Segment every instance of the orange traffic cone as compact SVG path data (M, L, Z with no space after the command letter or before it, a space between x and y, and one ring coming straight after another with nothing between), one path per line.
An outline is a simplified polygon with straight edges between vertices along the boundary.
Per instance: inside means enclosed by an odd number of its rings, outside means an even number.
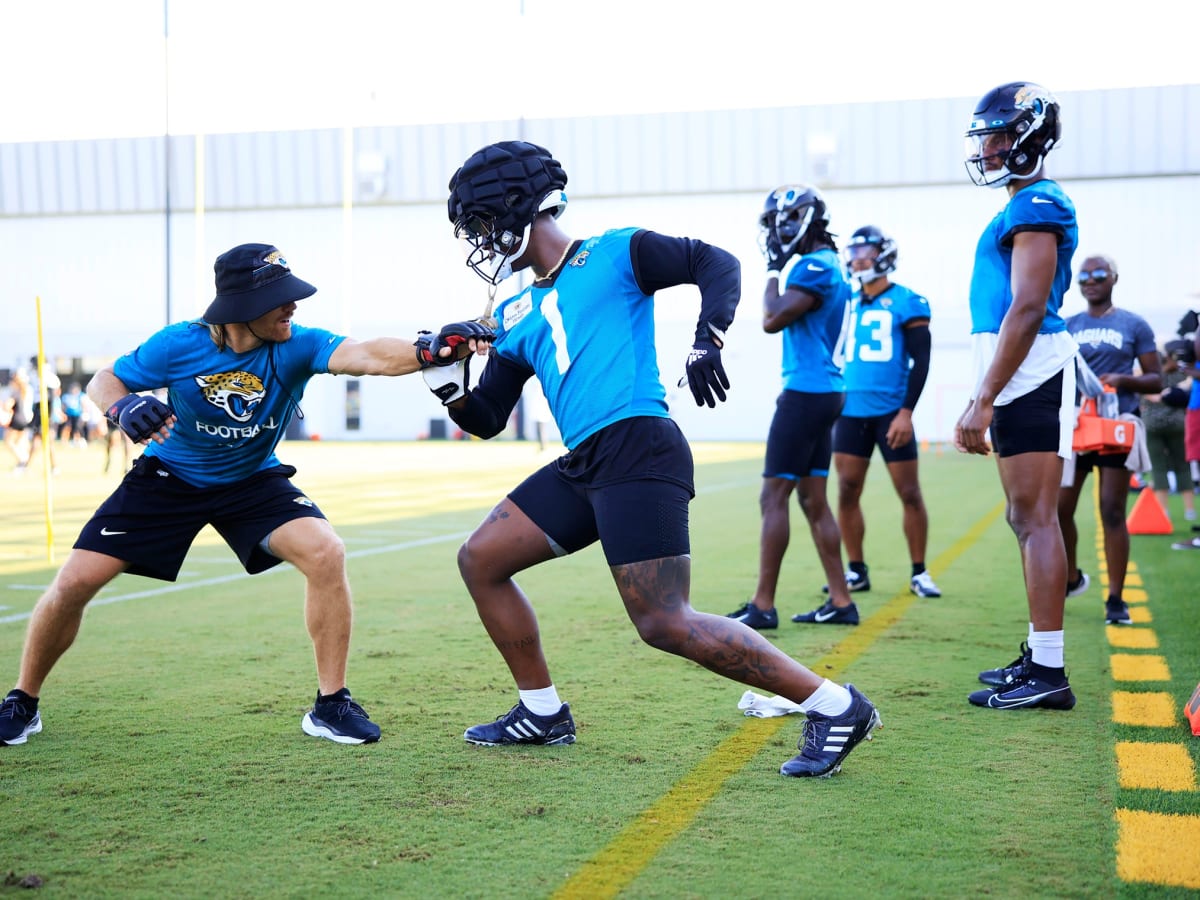
M1153 490L1142 490L1127 517L1127 529L1130 534L1171 534L1173 530L1170 520Z
M1200 736L1200 684L1198 684L1196 690L1188 702L1185 706L1185 714L1190 724L1193 735Z

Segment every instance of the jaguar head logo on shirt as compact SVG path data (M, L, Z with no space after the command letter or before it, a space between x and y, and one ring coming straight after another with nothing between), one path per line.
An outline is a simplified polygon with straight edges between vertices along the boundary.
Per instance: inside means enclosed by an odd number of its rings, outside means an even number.
M195 380L207 402L222 410L231 418L240 423L248 422L265 396L264 384L258 376L244 371L234 371L215 374L196 376Z

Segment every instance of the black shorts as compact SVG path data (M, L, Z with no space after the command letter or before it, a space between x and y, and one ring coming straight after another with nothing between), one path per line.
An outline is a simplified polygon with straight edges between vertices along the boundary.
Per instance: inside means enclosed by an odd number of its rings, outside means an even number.
M888 445L887 438L888 429L899 410L887 414L871 417L839 417L833 426L832 445L834 452L869 459L875 447L879 447L883 459L887 463L910 461L918 458L918 445L914 434L906 444L894 449Z
M282 560L263 550L259 543L278 527L294 519L308 517L325 518L320 509L289 481L297 469L281 465L232 484L205 488L193 486L172 475L158 459L142 455L114 491L83 528L73 547L101 553L129 562L127 572L173 582L197 533L210 523L234 551L248 573L255 574L277 565Z
M1128 452L1121 452L1110 454L1103 454L1096 452L1076 454L1075 463L1076 476L1090 472L1093 468L1102 469L1124 469L1128 456Z
M779 397L768 435L763 477L794 480L812 476L827 477L832 455L832 428L844 403L844 392L812 393L784 390Z
M694 494L694 468L690 447L674 421L657 417L637 417L613 423L582 442L577 448L535 472L507 495L554 543L570 554L600 540L609 566L689 555L688 505Z
M1063 375L1061 371L1037 388L1004 406L994 407L990 435L993 446L1000 457L1004 458L1028 452L1059 452L1061 424L1064 409L1063 396Z

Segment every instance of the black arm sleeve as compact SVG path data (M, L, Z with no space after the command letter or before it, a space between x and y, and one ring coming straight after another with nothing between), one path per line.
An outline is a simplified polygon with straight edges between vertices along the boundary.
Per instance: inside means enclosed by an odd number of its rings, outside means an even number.
M475 389L468 393L464 404L460 407L446 407L450 418L464 431L485 439L493 437L503 430L521 395L524 383L532 376L533 372L493 352Z
M733 255L722 249L695 239L670 237L651 231L641 230L634 234L631 243L631 260L635 277L640 288L648 295L658 290L682 284L696 284L701 292L701 309L696 336L709 341L712 337L709 325L723 334L732 323L740 296L740 263Z
M909 374L906 395L902 404L903 409L914 410L926 382L930 365L931 337L928 324L911 327L904 330L904 341L906 350L913 361Z

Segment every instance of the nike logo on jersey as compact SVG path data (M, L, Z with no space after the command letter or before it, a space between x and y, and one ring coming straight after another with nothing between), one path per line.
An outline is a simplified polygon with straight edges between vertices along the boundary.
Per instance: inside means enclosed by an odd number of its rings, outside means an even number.
M1049 203L1053 205L1054 201L1050 199L1038 197L1033 197L1032 202L1036 204L1045 204Z
M102 527L100 533L102 536L106 536L123 535L128 533L125 531L111 531L106 527Z
M809 271L820 272L824 272L824 267L815 265L811 262L807 264L807 268Z

